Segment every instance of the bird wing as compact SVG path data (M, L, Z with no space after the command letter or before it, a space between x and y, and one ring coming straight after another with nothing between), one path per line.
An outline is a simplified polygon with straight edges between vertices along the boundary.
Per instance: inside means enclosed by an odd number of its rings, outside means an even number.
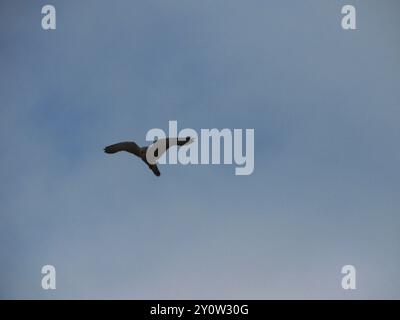
M185 137L187 138L172 138L160 139L156 141L148 147L146 154L146 157L149 163L153 164L171 147L175 145L180 146L191 143L195 140L194 139L189 137Z
M140 157L140 150L141 148L134 142L130 142L126 141L128 142L122 142L111 145L104 148L104 152L109 154L113 154L121 151L125 151L133 154L139 157Z
M149 166L149 167L153 172L156 176L160 176L161 174L157 166L158 165L152 164L150 165Z

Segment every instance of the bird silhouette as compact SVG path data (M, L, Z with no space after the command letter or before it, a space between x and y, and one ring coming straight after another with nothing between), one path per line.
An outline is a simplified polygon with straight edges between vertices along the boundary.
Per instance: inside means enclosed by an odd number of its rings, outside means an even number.
M128 152L138 157L144 161L156 176L160 176L161 174L157 166L157 161L170 147L175 145L180 146L191 143L195 140L189 136L185 138L170 138L154 140L154 142L150 145L145 147L141 147L132 141L127 141L118 143L108 146L104 148L104 152L108 154L113 154L122 151Z

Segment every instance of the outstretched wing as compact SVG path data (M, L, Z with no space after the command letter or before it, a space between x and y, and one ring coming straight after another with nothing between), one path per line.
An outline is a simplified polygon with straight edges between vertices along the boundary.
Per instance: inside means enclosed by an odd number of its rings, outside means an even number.
M160 176L161 174L157 166L158 165L153 164L151 165L149 165L149 167L153 172L156 176Z
M122 142L108 146L104 148L104 152L109 154L113 154L121 151L125 151L133 154L139 157L140 157L140 150L141 148L134 142L130 142L126 141L128 142Z
M146 157L148 162L153 164L171 147L175 145L180 146L191 143L195 140L194 139L189 137L185 137L187 138L172 138L160 139L156 141L151 145L147 148Z

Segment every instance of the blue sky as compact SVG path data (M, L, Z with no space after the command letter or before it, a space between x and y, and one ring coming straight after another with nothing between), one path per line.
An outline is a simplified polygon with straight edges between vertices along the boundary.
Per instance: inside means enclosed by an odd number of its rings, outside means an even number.
M41 8L47 1L2 1L0 5L0 138L3 149L0 155L0 198L2 205L0 217L0 298L256 298L400 298L399 226L400 188L399 159L400 46L398 40L400 4L396 1L282 1L160 0L138 1L51 1L57 11L57 30L48 32L41 29ZM141 162L127 154L105 155L101 148L116 141L131 140L145 145L145 133L152 128L168 129L168 120L177 120L179 128L255 128L255 170L251 176L234 176L234 166L161 166L162 177L156 178ZM341 6L352 3L357 9L357 31L344 31L340 26ZM57 272L57 290L42 291L40 269L45 264L55 265ZM341 287L341 266L353 264L357 270L357 291L344 291Z

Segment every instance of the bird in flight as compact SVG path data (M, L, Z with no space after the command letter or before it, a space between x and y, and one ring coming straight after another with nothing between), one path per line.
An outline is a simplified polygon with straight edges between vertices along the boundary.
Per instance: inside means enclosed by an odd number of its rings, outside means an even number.
M138 157L144 161L157 177L161 175L156 162L170 147L175 145L180 146L191 143L195 140L189 136L185 138L172 138L160 139L156 140L150 145L145 147L141 147L134 142L130 141L122 142L111 145L104 148L104 152L108 154L113 154L121 151L125 151L130 153Z

